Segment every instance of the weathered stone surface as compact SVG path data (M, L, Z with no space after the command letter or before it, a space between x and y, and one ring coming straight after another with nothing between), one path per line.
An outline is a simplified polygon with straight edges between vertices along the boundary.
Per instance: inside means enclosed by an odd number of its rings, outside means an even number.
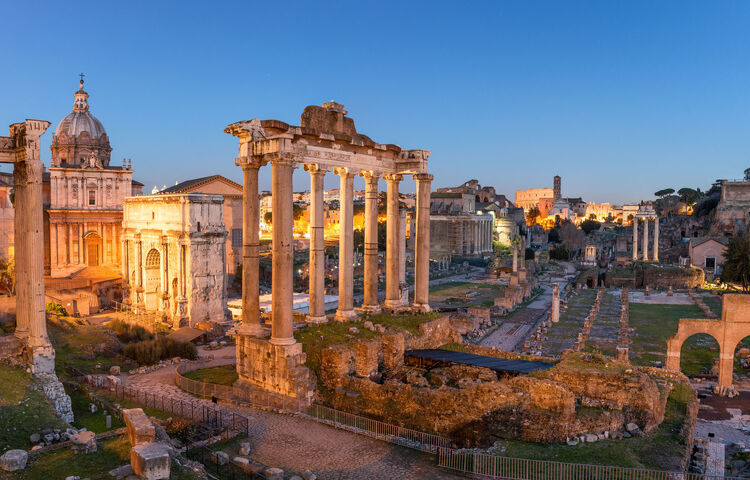
M9 450L0 457L0 468L5 471L10 472L21 470L25 468L28 460L28 456L27 451L15 449L13 450Z
M171 462L168 451L164 446L158 443L150 443L137 445L132 448L130 453L131 457L131 465L134 473L139 476L142 480L157 480L169 478L170 472Z
M211 454L211 460L215 463L219 465L226 465L229 461L229 456L226 452L220 451L216 451Z
M399 333L394 333L390 334L386 334L381 337L383 354L383 368L387 371L392 371L401 367L404 363L405 340L403 334Z
M283 480L283 476L284 472L282 469L273 467L272 468L268 468L264 471L264 475L266 480Z
M72 443L72 449L76 451L79 454L86 454L96 452L97 450L96 436L94 432L87 431L83 431L69 437Z
M108 474L113 477L119 480L134 474L131 464L127 464L122 466L121 466L109 471Z
M112 366L109 371L109 374L115 376L120 375L120 367L118 366Z
M123 409L123 418L126 424L129 441L132 446L151 443L155 441L155 428L153 424L140 407L132 409Z
M355 375L362 377L368 377L372 374L378 372L379 361L380 343L376 340L358 340L355 345Z
M327 386L333 388L341 386L344 378L349 376L353 372L354 354L352 348L346 345L334 345L324 349L321 353L321 369L320 373L322 382Z
M251 446L250 442L241 442L239 450L239 454L245 456L249 455L251 450Z

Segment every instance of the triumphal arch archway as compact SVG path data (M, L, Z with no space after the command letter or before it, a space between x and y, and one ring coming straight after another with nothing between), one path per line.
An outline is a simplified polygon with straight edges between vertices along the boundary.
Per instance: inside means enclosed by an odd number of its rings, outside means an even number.
M716 392L724 395L732 385L734 360L734 353L740 341L745 337L750 335L750 295L734 294L723 295L722 315L720 319L680 319L677 333L667 340L667 358L666 367L671 370L680 371L680 356L681 348L685 340L696 334L706 334L712 336L720 346L719 374Z

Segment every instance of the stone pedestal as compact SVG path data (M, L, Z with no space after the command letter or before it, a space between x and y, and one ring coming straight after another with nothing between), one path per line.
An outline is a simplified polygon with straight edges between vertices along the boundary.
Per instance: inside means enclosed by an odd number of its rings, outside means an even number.
M139 476L143 480L155 480L168 479L170 475L171 460L167 449L162 445L158 443L152 443L134 446L130 451L131 465L134 474Z
M155 441L155 427L149 418L145 414L141 408L134 408L132 409L124 409L122 412L125 423L130 444L134 446L138 445L151 443Z
M265 340L247 336L237 338L238 357L237 370L239 377L239 384L245 383L266 390L311 402L314 396L315 388L315 375L309 368L305 367L306 356L302 350L302 345L298 343L287 345L277 345Z

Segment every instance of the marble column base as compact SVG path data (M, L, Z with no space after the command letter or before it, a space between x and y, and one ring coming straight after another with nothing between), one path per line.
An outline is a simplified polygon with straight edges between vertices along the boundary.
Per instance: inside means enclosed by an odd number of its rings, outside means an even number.
M420 304L414 303L411 307L413 311L427 313L432 311L431 307L427 304Z
M355 310L363 313L372 315L381 313L382 312L382 308L378 305L362 305L361 307L355 308Z
M335 315L335 320L341 322L345 322L354 321L359 318L357 312L353 310L338 310Z
M307 315L305 320L307 322L305 323L316 324L328 323L328 318L326 315L316 316Z

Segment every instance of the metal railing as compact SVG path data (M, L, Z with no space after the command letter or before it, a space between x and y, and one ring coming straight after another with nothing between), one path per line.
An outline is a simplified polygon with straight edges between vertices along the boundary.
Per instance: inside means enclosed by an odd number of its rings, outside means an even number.
M675 472L596 465L569 463L497 456L488 454L461 451L448 448L440 448L438 452L438 466L457 471L493 478L520 480L741 480L735 477L728 477L721 475L707 475L692 473Z
M168 331L172 330L171 325L163 322L160 316L151 313L141 312L138 311L130 305L115 301L112 301L112 308L117 312L123 314L122 320L133 322L139 325L148 327L155 332Z
M145 407L163 411L177 416L202 422L216 427L227 428L246 435L250 435L250 418L238 413L230 411L220 406L209 405L199 400L187 401L134 388L116 385L109 389L117 400L130 400ZM86 376L92 386L99 388L107 388L95 377Z

